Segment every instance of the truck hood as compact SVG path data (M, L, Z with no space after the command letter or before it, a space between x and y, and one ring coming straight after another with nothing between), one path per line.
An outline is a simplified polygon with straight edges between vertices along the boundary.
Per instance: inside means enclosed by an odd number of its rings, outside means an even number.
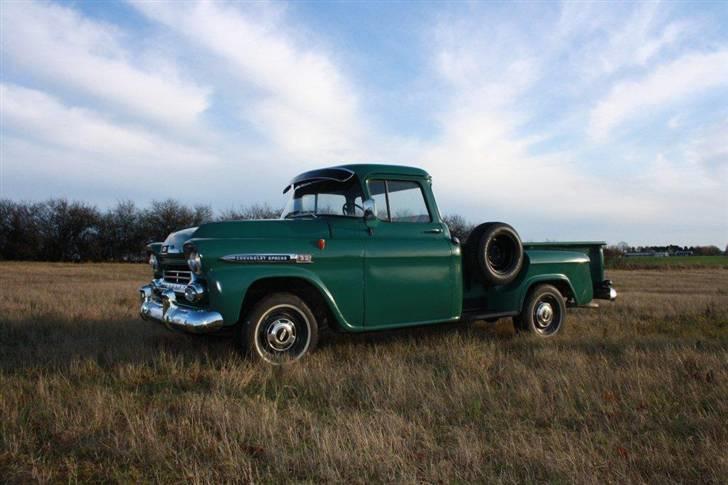
M325 220L319 219L278 219L270 220L227 221L203 224L187 235L185 241L190 238L201 239L231 238L242 239L299 239L326 238L330 237L330 230L329 225Z
M161 252L164 254L169 254L182 253L184 244L198 228L196 227L191 227L174 232L169 234L162 244Z

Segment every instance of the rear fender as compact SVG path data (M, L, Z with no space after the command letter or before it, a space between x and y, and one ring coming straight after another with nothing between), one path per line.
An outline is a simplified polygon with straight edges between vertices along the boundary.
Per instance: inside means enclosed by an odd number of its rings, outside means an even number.
M536 285L543 284L551 284L559 289L563 293L565 289L568 293L565 297L567 298L572 297L576 299L577 295L571 282L567 276L563 274L545 274L531 277L523 287L524 288L520 296L520 302L519 309L522 310L524 306L527 295Z
M586 242L555 242L533 243L524 243L525 250L549 250L579 252L585 255L589 258L589 269L592 282L595 287L605 280L603 247L607 244L602 241L590 241Z

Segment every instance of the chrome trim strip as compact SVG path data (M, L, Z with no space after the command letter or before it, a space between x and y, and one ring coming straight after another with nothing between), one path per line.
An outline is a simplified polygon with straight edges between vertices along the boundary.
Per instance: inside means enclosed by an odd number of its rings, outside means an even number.
M222 256L220 259L227 262L245 264L284 264L288 263L307 264L314 262L311 254L297 254L293 253L289 254L284 254L272 253L268 254L260 253L242 253L240 254L233 254Z
M152 289L158 292L169 289L174 291L178 293L183 293L188 284L178 283L174 283L166 281L163 278L153 279L150 285Z

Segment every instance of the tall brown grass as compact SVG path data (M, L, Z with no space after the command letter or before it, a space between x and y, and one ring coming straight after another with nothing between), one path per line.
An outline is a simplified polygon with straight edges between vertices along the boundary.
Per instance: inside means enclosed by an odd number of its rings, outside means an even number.
M336 336L323 342L319 351L287 369L273 369L241 359L228 339L179 335L138 319L136 287L150 277L144 266L2 263L0 275L0 481L19 482L116 481L234 481L435 482L439 481L520 482L726 482L728 465L728 271L717 269L678 271L614 271L609 274L622 294L616 304L605 303L599 310L572 310L564 333L549 341L515 334L509 321L416 329L365 336Z

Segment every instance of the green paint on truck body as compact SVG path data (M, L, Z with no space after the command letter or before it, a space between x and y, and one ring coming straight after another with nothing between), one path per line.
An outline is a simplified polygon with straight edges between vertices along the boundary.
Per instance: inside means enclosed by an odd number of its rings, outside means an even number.
M451 235L439 212L432 190L430 175L418 168L384 165L345 165L338 168L351 172L365 199L371 198L368 181L377 180L414 182L420 187L431 221L405 222L380 221L370 229L363 217L325 216L279 220L229 221L204 224L193 230L170 236L178 246L182 242L187 249L193 248L201 255L202 273L198 278L205 282L208 292L206 298L194 305L180 301L184 305L208 308L221 314L227 327L237 324L242 319L241 310L246 296L253 285L282 278L302 281L319 291L339 328L345 331L357 332L456 321L471 313L502 315L520 313L529 289L539 283L554 283L575 305L586 305L594 296L594 288L604 280L603 242L547 243L524 243L525 257L523 269L516 280L505 286L487 287L466 276L461 246ZM300 255L310 255L312 262L229 261L233 255ZM161 270L185 266L183 254L163 254L163 244L156 243L148 247L160 260ZM325 240L325 247L320 249L318 240Z

